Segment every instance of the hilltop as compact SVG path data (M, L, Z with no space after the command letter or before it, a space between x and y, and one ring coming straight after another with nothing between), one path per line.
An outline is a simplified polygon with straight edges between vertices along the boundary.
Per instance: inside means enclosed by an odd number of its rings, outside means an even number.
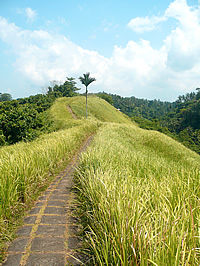
M111 105L106 101L94 95L88 97L88 117L90 121L92 119L101 122L108 122L125 123L132 124L131 120L128 116L121 112ZM77 97L65 98L58 98L54 104L51 109L52 116L56 117L58 120L62 118L64 120L73 119L73 118L69 112L66 107L67 105L71 107L72 110L76 115L79 119L84 119L86 114L85 109L85 97L83 96L75 96Z

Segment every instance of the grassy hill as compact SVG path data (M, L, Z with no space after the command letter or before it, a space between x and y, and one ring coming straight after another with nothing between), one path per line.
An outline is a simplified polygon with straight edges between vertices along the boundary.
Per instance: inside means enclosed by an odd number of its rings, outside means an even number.
M57 129L63 128L67 128L79 125L83 123L86 116L85 97L83 96L73 97L67 98L65 97L57 99L54 104L50 109L50 114L54 121L54 127ZM123 113L119 111L107 102L95 96L89 96L88 99L88 117L87 121L95 121L100 123L103 122L109 122L124 123L133 124L130 118ZM74 120L73 116L72 116L67 107L69 106L78 119Z
M85 243L85 249L93 264L102 265L198 265L200 260L199 248L200 244L200 191L199 187L200 173L200 156L165 135L155 131L146 131L131 122L127 117L105 101L96 97L88 97L88 120L85 119L85 97L58 98L48 112L54 121L54 127L59 131L47 134L30 143L21 143L11 146L1 148L0 159L1 182L0 187L0 211L1 215L0 226L2 234L1 242L3 246L6 239L12 239L12 234L15 221L19 216L20 211L32 201L52 178L53 174L67 163L86 137L91 134L96 133L92 145L82 157L76 177L78 199L76 212L82 224ZM66 106L71 107L78 119L74 119Z
M110 122L123 123L127 123L132 124L131 120L125 115L119 111L107 102L104 100L95 96L92 96L88 98L88 117L94 119L96 119L102 122ZM85 97L76 97L78 98L71 101L70 105L72 109L77 115L77 116L81 118L85 117Z

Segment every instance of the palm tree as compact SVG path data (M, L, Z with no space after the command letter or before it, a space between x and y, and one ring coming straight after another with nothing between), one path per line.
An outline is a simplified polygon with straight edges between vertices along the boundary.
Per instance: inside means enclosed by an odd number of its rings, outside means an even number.
M96 79L91 77L90 78L90 74L88 71L85 75L84 73L82 78L80 75L79 79L84 86L85 84L86 90L86 119L87 117L87 95L88 91L87 87L90 86L88 85L94 81L96 81Z

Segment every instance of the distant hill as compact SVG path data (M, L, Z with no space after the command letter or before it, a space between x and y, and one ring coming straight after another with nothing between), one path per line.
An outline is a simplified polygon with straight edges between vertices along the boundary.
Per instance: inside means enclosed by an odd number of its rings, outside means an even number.
M156 100L139 99L133 96L131 97L122 97L118 95L109 94L112 98L114 106L119 109L130 117L136 116L137 117L141 117L147 119L152 119L159 118L165 115L169 112L174 109L175 105L174 103L167 102L163 102L159 100L154 99Z

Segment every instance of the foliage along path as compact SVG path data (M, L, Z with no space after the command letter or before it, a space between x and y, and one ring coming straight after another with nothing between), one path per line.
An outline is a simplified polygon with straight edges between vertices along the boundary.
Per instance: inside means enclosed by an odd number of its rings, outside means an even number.
M15 266L20 265L39 265L37 266L56 265L60 266L69 265L79 265L81 264L75 251L80 245L80 240L77 236L78 226L76 223L76 219L74 219L71 212L72 202L74 195L72 191L73 183L73 173L77 165L79 156L87 147L91 141L93 136L89 136L85 141L79 151L68 165L66 169L59 174L44 193L38 200L33 208L29 211L28 215L24 220L24 225L17 232L18 237L13 241L8 249L7 258L3 265Z

